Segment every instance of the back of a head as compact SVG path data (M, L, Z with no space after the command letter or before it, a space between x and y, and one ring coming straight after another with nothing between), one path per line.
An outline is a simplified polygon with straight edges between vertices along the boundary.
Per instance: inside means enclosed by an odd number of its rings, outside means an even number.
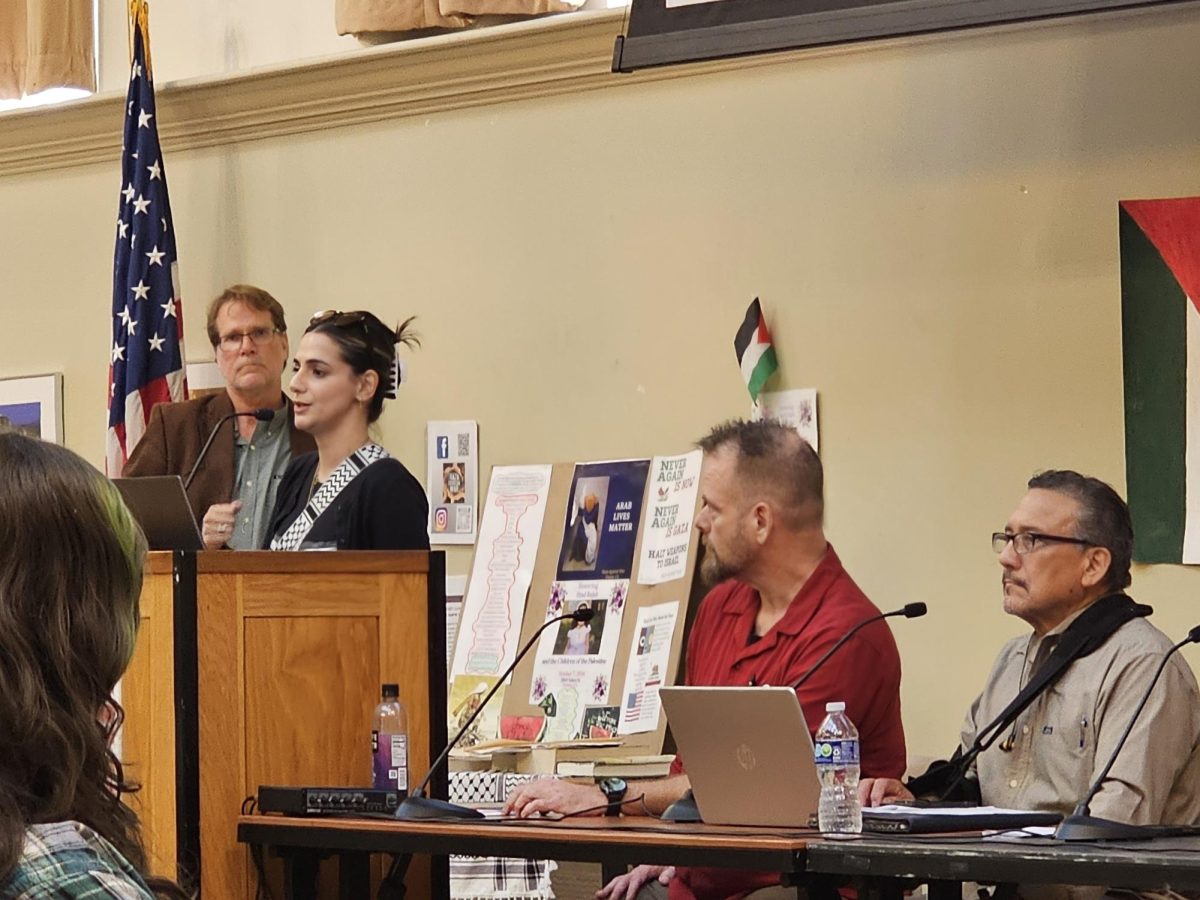
M140 867L143 860L132 813L116 800L122 785L119 766L106 744L121 715L110 694L133 656L146 541L113 486L98 471L69 450L12 432L0 432L0 593L0 829L0 884L17 861L27 824L75 819L92 827Z
M751 421L735 419L716 426L696 444L707 455L722 451L735 453L737 477L743 489L773 501L783 525L795 531L820 525L823 518L823 469L820 459L809 443L790 426L771 419Z
M1131 583L1130 569L1132 560L1133 532L1131 517L1127 504L1111 486L1102 480L1070 470L1048 470L1037 474L1028 481L1027 488L1054 491L1074 499L1079 507L1076 537L1109 550L1112 557L1105 585L1112 591L1122 590Z

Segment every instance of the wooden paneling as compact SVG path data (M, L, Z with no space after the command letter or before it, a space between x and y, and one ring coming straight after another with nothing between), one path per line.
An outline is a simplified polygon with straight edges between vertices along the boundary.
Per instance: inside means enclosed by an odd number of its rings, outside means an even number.
M201 884L204 896L221 900L253 898L256 876L246 848L236 843L236 817L243 801L263 784L356 786L370 784L370 719L382 682L397 682L410 719L410 773L418 779L429 765L431 696L440 696L430 675L428 603L428 555L421 553L278 554L256 553L200 553L197 558L197 637L199 748L180 748L179 754L199 754ZM172 578L169 568L147 581L143 599L144 630L127 679L127 759L140 763L148 789L139 802L154 839L155 858L175 863ZM428 864L415 864L409 874L410 897L429 895ZM432 664L444 682L443 642L437 643Z
M359 786L370 784L370 746L371 718L379 690L379 635L377 618L350 617L245 619L245 676L246 722L245 741L247 793L264 784Z
M152 553L148 561L141 599L141 622L133 660L122 681L122 701L126 714L121 753L127 779L141 784L141 789L130 801L140 818L152 871L174 877L176 865L175 838L174 688L174 677L171 654L173 621L172 580L169 553Z
M231 899L250 896L251 884L246 867L246 855L230 844L232 830L228 826L228 810L239 809L246 795L243 791L245 766L243 737L246 725L241 669L243 656L238 576L220 573L197 576L197 614L199 739L200 747L201 886L205 896Z

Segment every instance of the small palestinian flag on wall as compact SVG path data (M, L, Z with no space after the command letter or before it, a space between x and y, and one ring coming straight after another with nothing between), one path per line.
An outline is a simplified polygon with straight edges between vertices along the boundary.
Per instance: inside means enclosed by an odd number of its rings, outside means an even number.
M1134 558L1140 562L1200 563L1200 197L1120 202L1120 237L1127 491L1135 533Z
M755 298L748 309L744 320L735 337L734 346L741 371L753 403L757 404L759 396L765 383L778 368L778 364L770 335L761 308L759 299Z

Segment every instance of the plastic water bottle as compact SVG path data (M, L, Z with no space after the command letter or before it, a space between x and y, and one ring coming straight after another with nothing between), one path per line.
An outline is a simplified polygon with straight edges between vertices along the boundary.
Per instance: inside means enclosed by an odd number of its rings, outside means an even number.
M815 761L821 786L818 810L819 831L826 833L858 833L862 831L862 814L858 794L860 773L858 732L845 713L845 702L829 702L826 706L826 715L815 737Z
M392 790L407 791L408 779L407 713L399 698L398 685L393 683L382 684L382 700L374 709L372 739L373 771L373 788L380 790Z

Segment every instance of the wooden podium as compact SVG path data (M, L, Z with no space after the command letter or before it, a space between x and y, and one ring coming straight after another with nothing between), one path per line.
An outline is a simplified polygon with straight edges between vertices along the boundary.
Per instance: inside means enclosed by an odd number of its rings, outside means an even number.
M236 819L244 800L257 794L259 785L369 786L371 716L383 682L397 682L409 716L410 778L419 779L446 743L445 582L443 552L391 552L267 553L263 552L159 552L150 554L142 597L142 627L133 661L121 685L126 716L121 753L129 778L144 785L133 801L142 821L153 871L174 876L217 900L253 897L257 877L246 848L236 841ZM434 796L446 796L444 772L432 785ZM414 883L410 896L428 895L428 881L423 890ZM408 880L429 878L414 868Z

